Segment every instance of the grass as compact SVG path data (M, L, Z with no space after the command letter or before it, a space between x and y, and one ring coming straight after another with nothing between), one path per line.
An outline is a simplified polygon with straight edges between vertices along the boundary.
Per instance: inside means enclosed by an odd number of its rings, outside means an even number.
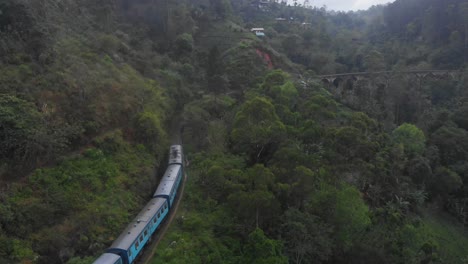
M458 222L448 216L443 214L426 211L424 212L422 221L429 234L434 240L438 242L439 250L438 250L440 258L442 259L443 263L468 263L468 231Z

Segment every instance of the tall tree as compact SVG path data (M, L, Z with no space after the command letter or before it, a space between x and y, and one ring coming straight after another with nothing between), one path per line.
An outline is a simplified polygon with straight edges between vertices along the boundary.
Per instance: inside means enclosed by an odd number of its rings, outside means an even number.
M291 208L285 212L284 221L282 228L282 233L284 234L285 246L291 261L296 264L307 263L319 263L327 261L330 256L331 256L333 248L332 227L323 222L321 219L316 216L305 213L293 208Z
M237 151L249 154L252 161L262 161L267 156L271 155L273 150L278 147L285 134L285 126L280 120L276 113L274 105L268 99L261 97L254 97L243 104L243 105L235 117L234 123L231 135L234 145L234 147Z
M412 156L420 154L424 151L425 145L426 140L423 131L414 125L405 123L394 130L392 134L394 142L397 144L403 144L404 148L406 154Z
M268 264L272 263L279 264L284 264L288 263L287 258L282 255L282 251L281 242L268 238L261 229L257 228L248 236L247 242L244 248L244 251L242 263L263 264Z

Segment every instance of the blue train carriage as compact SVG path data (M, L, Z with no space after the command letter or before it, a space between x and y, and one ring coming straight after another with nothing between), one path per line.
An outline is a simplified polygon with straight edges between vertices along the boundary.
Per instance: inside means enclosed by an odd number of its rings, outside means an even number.
M169 203L169 207L172 207L173 202L177 194L177 191L183 177L183 167L179 164L172 164L168 166L168 167L156 191L153 196L153 198L160 198L167 199L168 203Z
M114 242L106 252L118 255L122 258L122 264L132 264L143 248L169 212L169 205L166 199L158 198L153 198L143 209ZM111 262L102 262L105 263L113 263Z
M178 189L182 180L184 174L183 169L183 153L181 145L173 145L170 147L169 158L169 165L156 191L153 196L167 199L171 208L177 193Z
M157 229L168 213L177 194L177 191L183 177L183 159L182 146L178 145L172 145L170 151L169 162L169 166L164 175L152 199L143 209L114 242L108 250L96 260L93 264L132 264L135 260L152 235Z

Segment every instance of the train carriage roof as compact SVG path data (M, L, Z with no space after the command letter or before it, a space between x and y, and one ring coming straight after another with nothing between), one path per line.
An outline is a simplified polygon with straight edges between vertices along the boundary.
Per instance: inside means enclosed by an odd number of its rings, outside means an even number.
M114 242L110 248L117 248L127 250L139 236L142 233L146 226L152 218L165 203L167 199L159 198L152 198L140 212L132 221L121 234Z
M108 264L123 263L118 260L122 258L118 255L110 253L105 253L101 255L97 260L92 263L95 264Z
M160 195L169 195L173 187L174 183L181 168L181 165L175 164L171 164L167 169L162 179L161 180L159 185L156 191L153 196Z
M182 158L183 160L182 153L182 146L180 145L172 145L170 148L168 165L169 164L182 164Z

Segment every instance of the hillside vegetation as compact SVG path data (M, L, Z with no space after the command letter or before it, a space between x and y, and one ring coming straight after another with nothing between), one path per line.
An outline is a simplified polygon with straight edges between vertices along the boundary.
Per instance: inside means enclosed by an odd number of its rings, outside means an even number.
M468 263L468 237L464 229L467 223L468 142L466 62L468 49L468 6L461 0L398 0L392 4L354 13L346 13L246 0L108 0L102 1L4 0L0 7L0 263L90 263L107 248L155 190L158 175L165 169L166 153L176 125L181 125L189 179L181 209L169 233L156 253L154 263ZM314 80L316 75L347 72L415 69L455 69L461 72L456 79L428 79L418 83L412 78L401 78L382 88L380 77L358 83L340 95L335 87ZM250 32L251 27L265 27L266 38L259 38ZM382 91L377 98L368 95L378 89Z

